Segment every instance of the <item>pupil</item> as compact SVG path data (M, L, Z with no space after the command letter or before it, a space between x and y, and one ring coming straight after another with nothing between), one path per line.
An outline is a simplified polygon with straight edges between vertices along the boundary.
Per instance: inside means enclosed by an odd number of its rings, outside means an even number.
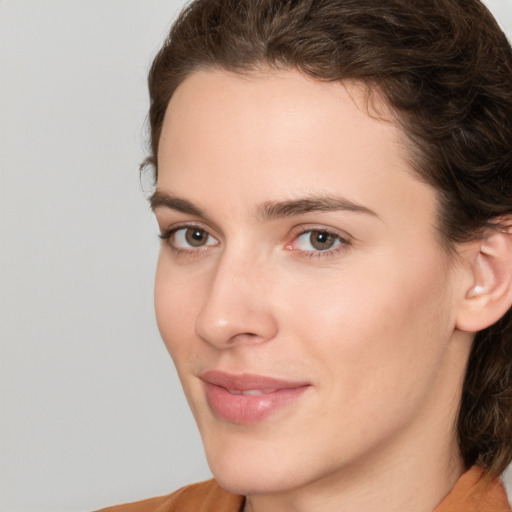
M317 231L313 231L310 236L310 240L311 244L315 249L322 250L326 250L332 247L334 242L334 237L328 233L324 232Z

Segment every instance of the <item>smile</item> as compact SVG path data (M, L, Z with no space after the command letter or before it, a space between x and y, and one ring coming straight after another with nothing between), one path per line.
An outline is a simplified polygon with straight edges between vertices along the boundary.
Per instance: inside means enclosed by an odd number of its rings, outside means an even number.
M252 425L260 422L298 400L306 390L310 387L309 383L288 381L249 374L235 375L213 370L202 373L201 377L204 383L206 398L211 411L219 419L226 422L244 425Z

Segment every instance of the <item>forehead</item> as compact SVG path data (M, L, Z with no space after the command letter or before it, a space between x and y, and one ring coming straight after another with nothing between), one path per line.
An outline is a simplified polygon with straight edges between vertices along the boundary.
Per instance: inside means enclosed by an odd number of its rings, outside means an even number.
M286 71L273 70L240 74L216 69L195 71L181 83L173 95L166 113L163 131L175 126L183 137L190 135L185 130L195 122L194 132L202 125L206 128L201 134L207 140L216 134L211 132L209 123L214 123L220 129L235 128L238 140L248 134L253 141L258 130L265 129L261 134L280 135L275 144L282 143L291 127L298 137L300 130L308 131L310 135L316 130L326 132L330 128L334 129L333 137L358 137L358 131L352 129L356 125L368 133L366 144L371 143L371 136L380 131L379 137L388 136L389 143L395 145L394 150L404 149L402 142L407 140L395 121L395 116L376 88L371 89L360 81L330 82L315 80L296 70Z
M366 87L356 83L330 83L314 80L296 71L278 71L244 76L217 70L195 72L178 87L168 107L163 126L158 155L159 167L158 188L202 201L215 193L225 195L233 192L231 207L238 202L240 207L272 200L289 199L314 194L321 195L336 193L375 210L384 197L402 203L414 210L418 208L418 194L431 203L434 191L418 179L411 167L405 137L387 106L376 93L369 102Z

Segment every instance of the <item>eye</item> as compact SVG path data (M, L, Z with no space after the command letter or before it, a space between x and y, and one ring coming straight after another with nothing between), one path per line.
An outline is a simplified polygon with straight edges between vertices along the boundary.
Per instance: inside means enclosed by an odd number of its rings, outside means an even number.
M203 247L217 245L218 241L204 229L196 226L186 226L181 228L172 229L167 232L160 235L161 239L168 239L172 247L179 250L190 250L199 249Z
M327 230L317 229L312 229L310 230L304 231L295 238L289 247L289 249L313 253L326 252L335 249L343 245L347 245L349 242L336 233L331 232Z

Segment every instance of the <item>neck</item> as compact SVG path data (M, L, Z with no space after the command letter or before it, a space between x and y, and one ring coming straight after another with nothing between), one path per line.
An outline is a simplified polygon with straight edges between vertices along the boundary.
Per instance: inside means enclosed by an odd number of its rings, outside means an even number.
M464 470L462 463L457 456L450 457L442 462L440 458L434 459L432 464L413 456L408 460L404 460L402 464L375 466L368 468L352 466L341 474L331 475L326 479L321 479L303 488L277 494L248 496L244 512L309 512L313 510L320 512L383 512L432 512L453 487Z

